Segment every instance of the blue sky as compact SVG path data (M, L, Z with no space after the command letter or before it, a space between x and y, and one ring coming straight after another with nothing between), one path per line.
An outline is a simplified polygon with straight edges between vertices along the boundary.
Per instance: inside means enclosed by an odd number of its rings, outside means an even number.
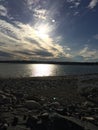
M98 0L0 0L0 60L40 60L67 61L73 61L86 62L90 61L91 62L95 61L94 62L98 61Z

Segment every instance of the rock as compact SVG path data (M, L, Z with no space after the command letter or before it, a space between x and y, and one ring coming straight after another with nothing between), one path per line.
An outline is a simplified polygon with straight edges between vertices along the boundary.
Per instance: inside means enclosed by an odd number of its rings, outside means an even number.
M0 103L5 104L11 104L13 100L15 101L16 100L15 96L7 93L3 93L1 94L0 92Z
M94 107L94 103L93 103L89 101L85 101L82 105L84 106L82 107Z
M42 114L41 113L40 118L43 120L47 120L49 117L49 113L46 112Z
M6 97L3 101L4 104L11 104L11 98L10 97Z
M15 93L12 95L16 95L14 96L18 99L20 99L24 97L24 94L20 92Z
M59 108L61 109L57 109L56 112L61 115L66 115L67 113L67 108Z
M18 124L19 118L15 116L13 119L12 124L12 126L16 126Z
M73 120L68 117L59 115L60 114L55 113L53 117L52 116L53 123L52 124L53 130L84 130L84 128L85 127L81 126L81 124L77 122L73 119Z
M3 94L5 93L1 90L0 91L0 95Z
M0 95L0 104L4 104L2 105L6 104L10 104L11 103L11 99L10 98L5 96L6 95Z
M36 116L33 116L29 115L26 121L26 127L31 129L31 130L35 129L33 130L36 130L37 123L37 119L38 120Z
M12 104L16 104L17 100L17 99L13 94L11 97Z
M92 117L81 117L81 120L93 121L96 120Z
M7 97L5 95L1 94L0 95L0 102L1 102Z
M52 108L56 109L60 108L60 103L58 102L52 102L49 106Z
M29 109L40 109L41 107L40 103L37 102L33 100L27 100L24 105L24 107L25 107Z

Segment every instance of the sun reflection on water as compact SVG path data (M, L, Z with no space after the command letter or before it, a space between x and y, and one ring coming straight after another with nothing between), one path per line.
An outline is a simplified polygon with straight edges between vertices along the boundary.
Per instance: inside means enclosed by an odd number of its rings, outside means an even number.
M54 65L42 64L34 64L36 65L32 65L33 70L32 71L32 76L49 76L53 73L54 67Z

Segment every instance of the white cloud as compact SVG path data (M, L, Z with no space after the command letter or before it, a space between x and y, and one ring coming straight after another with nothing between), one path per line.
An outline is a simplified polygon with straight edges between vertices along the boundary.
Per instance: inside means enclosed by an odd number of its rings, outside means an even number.
M77 0L68 0L66 1L70 3L71 2L75 2Z
M39 2L41 0L27 0L28 5L31 5Z
M80 5L81 1L82 0L67 0L67 2L72 4L74 4L69 7L71 8L76 8Z
M48 25L47 24L46 29L48 29L50 28L50 30L46 30L46 31L41 33L37 30L36 30L34 26L30 26L29 24L25 24L18 22L14 22L15 24L19 26L19 28L18 28L11 24L6 22L7 21L1 20L0 21L0 43L4 43L4 47L2 44L0 47L1 50L5 52L11 53L14 57L15 58L20 58L18 57L25 59L39 58L43 58L45 57L39 54L46 54L48 55L44 58L51 58L66 57L64 58L69 57L70 59L71 55L70 54L65 52L65 50L62 46L52 39L48 33L50 31L52 31L52 27ZM28 54L28 53L30 53L29 57ZM41 25L39 24L39 26L43 26ZM67 49L68 50L69 50L68 46ZM48 26L50 27L48 28L47 26ZM56 38L59 39L59 38L60 37ZM51 56L52 54L52 57Z
M97 3L98 5L98 0L91 0L88 6L89 9L94 9L92 8L96 7Z
M97 33L94 37L94 39L97 39L98 41L98 35Z
M33 10L33 9L32 5L37 6L40 0L27 0L27 4L29 9L32 10Z
M78 15L79 13L77 10L74 14L74 16Z
M93 49L92 50L88 48L90 47L86 46L81 50L80 49L79 55L84 57L85 59L92 58L90 59L95 59L97 51Z
M34 12L34 16L39 19L46 20L46 15L47 11L44 9L35 9Z
M71 51L71 48L67 47L66 49L67 51Z
M76 2L75 5L77 8L80 4L80 2Z
M3 16L7 16L7 9L2 5L0 5L0 15Z

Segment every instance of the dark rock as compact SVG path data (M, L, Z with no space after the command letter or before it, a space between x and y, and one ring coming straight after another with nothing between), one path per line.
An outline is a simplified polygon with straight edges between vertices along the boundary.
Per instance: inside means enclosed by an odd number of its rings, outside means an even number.
M52 104L51 102L49 106L52 108L57 109L61 107L59 106L61 106L59 102L52 102Z
M84 129L80 124L75 122L75 121L70 119L70 118L64 116L58 115L60 114L56 114L51 118L53 118L52 121L53 119L52 126L52 130L84 130Z
M16 126L17 125L19 120L18 117L15 116L12 123L12 126Z
M30 115L29 114L26 122L26 127L31 129L32 130L36 130L37 126L37 122L38 120L36 119L38 118Z
M37 102L33 100L27 100L24 105L24 107L25 107L29 109L40 109L41 107L40 103Z
M49 113L45 112L46 113L41 114L39 117L43 120L48 120L49 118Z

